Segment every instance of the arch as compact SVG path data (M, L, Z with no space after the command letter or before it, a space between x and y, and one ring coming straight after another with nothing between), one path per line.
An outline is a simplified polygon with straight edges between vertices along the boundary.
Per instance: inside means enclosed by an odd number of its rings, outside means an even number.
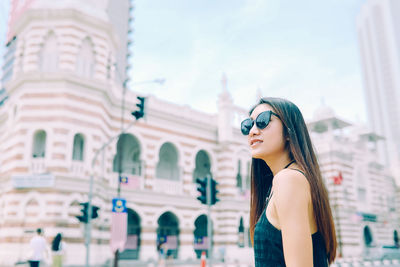
M193 181L197 180L195 179L198 178L203 178L210 174L212 175L211 170L211 163L209 155L205 150L201 150L197 152L195 159L195 168L193 172Z
M33 140L32 157L35 158L44 158L46 153L46 132L43 130L39 130L34 133Z
M57 39L53 31L50 31L46 37L45 37L44 41L40 50L39 59L39 69L44 72L53 72L58 70L59 58Z
M83 135L79 133L74 135L73 147L72 160L79 161L83 161L84 159L84 150L85 140Z
M141 150L139 140L131 134L124 134L120 136L120 137L117 143L117 152L114 158L113 163L113 172L119 172L129 174L138 175L142 174Z
M193 243L194 250L198 259L200 258L203 251L205 251L207 256L208 254L209 241L208 238L208 222L207 215L203 214L202 214L198 216L194 222L194 232L193 230L194 238L194 245ZM211 231L212 233L214 229L212 221L211 220Z
M165 142L161 147L159 151L159 162L157 163L156 172L156 178L166 179L171 180L179 180L180 176L178 164L178 153L176 148L172 143L168 142Z
M77 54L76 67L75 69L77 74L84 77L89 78L93 77L95 66L95 58L94 45L90 38L88 37L87 37L83 39L79 52Z
M141 240L141 219L139 215L133 210L129 208L127 210L127 221L128 219L127 228L127 240L125 246L125 250L121 253L120 254L120 258L123 259L135 259L135 260L139 259Z
M236 183L236 187L240 189L240 191L243 187L242 172L242 162L240 158L237 163L237 168Z
M243 217L240 217L239 221L238 232L238 247L244 247L245 245L245 229L243 219Z
M364 227L363 231L364 243L366 247L371 247L373 243L373 236L370 228L368 225Z
M167 257L171 256L175 259L179 258L178 257L179 245L180 245L179 238L180 231L179 226L179 222L178 218L173 212L167 211L160 216L157 221L158 225L157 230L157 247L159 247L159 244L166 243L167 253Z

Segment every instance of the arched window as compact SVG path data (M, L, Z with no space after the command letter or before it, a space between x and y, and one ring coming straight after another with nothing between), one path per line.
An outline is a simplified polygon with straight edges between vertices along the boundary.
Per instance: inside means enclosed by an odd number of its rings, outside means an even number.
M34 135L33 142L33 148L32 157L35 158L43 158L45 157L46 143L46 132L42 130L38 130Z
M242 178L241 167L242 163L241 165L241 161L239 158L238 162L237 171L236 182L236 186L240 189L242 189Z
M74 137L73 146L73 150L72 159L76 161L83 161L84 153L84 139L82 135L80 134L76 134Z
M211 165L210 160L208 154L204 150L200 150L196 155L195 164L195 169L193 173L193 181L197 180L195 179L198 178L204 178L211 173L210 168L211 170Z
M77 56L76 67L76 73L81 76L88 78L94 77L93 76L94 71L95 59L93 49L93 45L89 38L85 38L82 43L82 45L79 52Z
M52 72L57 71L58 67L58 48L56 36L55 37L54 33L50 33L46 39L44 43L40 52L40 58L39 62L40 66L40 70L44 72Z
M177 164L178 162L178 154L174 145L170 143L164 143L160 149L159 156L159 161L157 165L156 173L156 177L159 178L171 180L179 180L179 169Z
M119 172L129 174L137 175L141 175L142 171L141 172L140 147L138 140L130 134L123 134L119 139L117 145L117 153L114 159L113 164L113 172Z
M165 212L159 217L158 222L158 227L156 231L157 235L157 245L161 243L166 243L166 247L168 248L167 255L168 259L170 257L174 259L178 259L178 253L180 244L179 237L180 230L179 225L179 221L177 217L174 213L170 212Z
M238 245L239 247L243 247L245 246L244 233L245 228L244 227L243 218L241 217L239 222L238 233Z
M249 160L247 163L246 181L246 189L250 189L251 187L251 163Z
M363 234L364 238L365 246L368 247L370 247L373 243L373 237L370 229L369 226L365 226L363 232L365 233Z

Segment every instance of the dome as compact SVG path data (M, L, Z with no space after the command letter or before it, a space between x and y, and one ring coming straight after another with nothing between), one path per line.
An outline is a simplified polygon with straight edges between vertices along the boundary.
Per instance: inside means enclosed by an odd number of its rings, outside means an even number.
M334 108L329 107L325 105L322 105L315 110L313 114L313 120L321 120L330 118L335 117L335 113L333 109Z

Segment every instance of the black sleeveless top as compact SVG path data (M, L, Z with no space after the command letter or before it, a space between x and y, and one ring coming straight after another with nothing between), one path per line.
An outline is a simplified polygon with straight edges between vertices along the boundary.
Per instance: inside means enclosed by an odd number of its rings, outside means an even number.
M268 197L266 201L266 206L255 227L254 236L254 245L255 267L284 267L285 266L281 231L274 227L269 221L266 216L266 209L267 209L270 197ZM313 262L315 267L328 267L328 259L325 247L324 239L321 233L318 231L312 235L313 253Z

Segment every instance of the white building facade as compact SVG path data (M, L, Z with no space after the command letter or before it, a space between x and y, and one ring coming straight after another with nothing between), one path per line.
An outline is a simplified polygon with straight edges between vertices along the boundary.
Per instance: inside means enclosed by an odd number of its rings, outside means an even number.
M390 171L384 164L377 151L377 147L383 138L373 132L367 131L365 126L354 125L336 116L332 109L325 107L321 107L315 113L313 120L308 123L309 130L317 153L321 171L328 189L335 223L338 242L338 253L344 257L370 257L373 251L378 252L381 245L398 245L398 233L400 229L398 197L400 192Z
M387 165L388 163L391 168L399 185L400 183L400 72L400 3L396 0L369 0L363 5L357 20L357 28L364 80L364 87L367 103L368 116L372 129L378 134L386 139L379 144L379 150Z
M157 258L157 241L163 238L169 240L169 247L172 257L183 259L195 258L204 246L206 231L205 209L196 198L197 194L194 179L210 173L218 181L220 202L214 207L212 215L215 251L222 247L227 251L227 256L249 254L248 230L249 218L248 169L250 158L245 139L237 129L223 138L218 137L218 116L205 114L148 96L146 118L133 126L119 139L105 149L92 169L91 163L97 150L112 137L118 135L121 129L121 112L122 94L121 79L115 66L117 53L122 45L106 13L107 1L103 1L93 9L93 1L61 1L47 5L42 1L37 1L24 10L24 14L11 25L14 35L8 55L13 59L7 61L10 70L4 84L9 97L1 108L0 183L0 265L12 265L25 257L29 242L35 228L42 227L49 242L60 231L68 245L67 264L82 264L85 258L83 225L74 217L80 214L80 203L87 201L90 174L94 173L95 180L93 204L100 207L99 218L92 221L91 263L102 263L113 257L110 246L111 199L117 196L119 159L122 153L121 169L131 183L122 187L121 196L127 199L128 215L128 243L120 258L145 260ZM135 107L136 94L128 91L126 95L125 126L135 119L129 114ZM232 106L231 99L224 99L225 91L219 102L221 113L227 115ZM120 141L123 145L122 152L117 148Z

